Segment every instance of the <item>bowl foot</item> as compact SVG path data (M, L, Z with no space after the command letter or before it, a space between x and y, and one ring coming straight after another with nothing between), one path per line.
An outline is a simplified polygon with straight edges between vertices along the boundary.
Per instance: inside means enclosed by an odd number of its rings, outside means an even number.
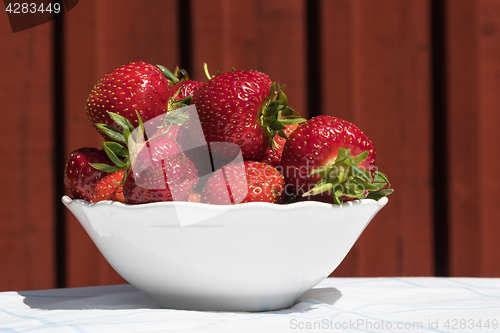
M278 310L288 308L294 305L297 299L300 295L293 294L279 295L255 295L215 296L190 296L183 295L181 296L150 294L160 307L168 309L207 311L226 311L257 312Z

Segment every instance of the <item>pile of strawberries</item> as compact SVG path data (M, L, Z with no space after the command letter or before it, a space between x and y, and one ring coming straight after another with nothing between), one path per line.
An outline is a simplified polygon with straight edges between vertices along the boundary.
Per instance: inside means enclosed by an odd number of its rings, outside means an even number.
M368 198L377 199L392 193L387 177L377 170L375 163L375 149L369 138L353 124L341 119L324 115L307 120L290 108L282 86L275 84L266 74L256 71L232 71L211 76L206 68L207 82L191 81L186 72L178 68L173 72L161 66L138 61L116 69L101 78L88 97L86 108L87 118L104 139L100 148L81 148L71 153L65 167L64 182L73 197L93 202L108 200L137 204L161 201L189 201L213 204L236 204L254 201L277 203L288 203L303 200L315 200L338 204L350 200ZM196 122L203 133L192 133ZM197 113L193 118L192 109Z

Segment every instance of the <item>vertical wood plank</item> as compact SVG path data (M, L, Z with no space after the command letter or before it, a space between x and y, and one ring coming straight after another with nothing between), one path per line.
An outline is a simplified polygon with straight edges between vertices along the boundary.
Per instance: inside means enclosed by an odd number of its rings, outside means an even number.
M433 253L431 171L431 143L430 30L429 1L399 1L395 0L369 1L322 0L321 4L322 38L322 85L324 89L322 104L323 113L346 119L356 124L372 139L377 150L377 165L381 171L387 174L396 192L389 197L389 203L376 217L334 275L353 276L426 275L433 274Z
M178 0L158 1L151 0L139 1L110 0L106 1L87 0L79 3L77 7L65 15L66 35L66 53L65 76L67 90L66 117L67 138L65 142L67 154L76 149L87 146L100 147L101 137L95 132L86 118L85 107L87 97L98 80L111 70L134 61L142 61L174 68L179 62L177 19ZM67 211L67 287L124 283L123 279L115 272L98 251L76 219Z
M4 12L0 17L0 52L1 56L0 71L2 75L0 82L0 97L3 143L0 147L0 170L2 189L0 193L0 291L51 288L55 286L54 239L54 208L53 145L52 122L53 118L52 83L52 46L53 24L49 23L17 33L12 33L7 16Z
M307 42L306 0L191 0L192 46L192 78L205 81L202 64L208 62L210 70L255 69L267 73L273 80L285 85L290 105L306 117L317 113L334 115L354 122L375 142L380 170L388 174L396 191L389 199L389 203L372 222L334 275L345 276L433 275L432 190L432 126L430 50L430 0L318 0L320 11L319 59L321 111L307 110L307 86ZM96 81L112 69L132 61L141 60L173 68L180 61L179 0L155 1L86 0L65 15L65 142L55 143L53 137L53 22L12 34L6 15L0 15L0 52L2 56L0 89L4 134L10 144L0 146L2 185L10 190L0 192L0 291L55 288L54 205L54 184L62 181L62 176L54 178L53 149L63 143L67 153L84 146L99 146L101 139L88 122L85 113L86 99ZM500 246L496 238L500 231L500 208L495 201L500 183L496 175L500 142L496 131L500 120L500 4L494 0L445 0L446 89L449 171L449 255L451 276L500 276ZM124 283L107 263L74 217L67 211L67 287Z
M447 61L447 105L449 132L450 187L449 192L450 208L450 276L500 276L499 260L500 246L496 238L500 231L500 208L495 202L500 184L500 180L495 176L500 159L496 153L500 144L498 134L500 98L498 93L500 86L500 4L496 1L457 1L446 1Z
M209 71L213 75L217 70L226 71L226 66L232 66L226 63L224 48L225 43L224 36L225 31L224 24L223 0L191 0L192 44L192 58L193 62L191 71L191 75L193 79L206 82L207 78L203 71L203 63L207 63Z
M448 64L447 69L447 104L449 140L448 146L450 165L450 222L449 226L450 236L450 275L472 275L477 277L480 273L480 231L482 218L480 213L480 186L471 186L460 178L468 177L470 169L469 163L464 163L463 157L467 156L467 160L480 161L479 149L478 116L481 110L475 110L478 105L477 76L478 63L477 54L476 6L472 1L446 1L446 23ZM469 204L470 199L475 204Z
M286 85L285 91L288 97L290 106L300 112L303 116L307 116L306 99L305 93L307 84L306 77L305 0L244 0L240 1L220 0L192 0L192 38L193 62L192 77L198 80L206 80L202 67L203 63L208 63L210 71L214 73L218 70L222 72L230 71L233 67L237 70L245 70L254 69L268 74L273 81Z
M84 1L64 16L65 34L65 77L66 85L65 136L66 156L69 156L70 152L83 147L100 147L101 137L95 131L86 118L85 106L87 98L92 88L104 70L101 66L99 37L100 33L97 19L102 16L101 9L95 1ZM76 219L69 211L66 210L66 224L66 287L120 283L121 280L104 259Z
M481 269L481 275L487 277L500 277L500 244L497 239L500 234L500 207L497 202L500 185L500 180L497 176L500 159L500 139L498 131L500 124L500 2L491 0L484 0L479 3L479 70L480 81L477 88L480 93L479 104L481 109L479 133L481 133L480 141L481 165L482 210L482 217L484 221L484 226L482 230L482 254L484 258Z

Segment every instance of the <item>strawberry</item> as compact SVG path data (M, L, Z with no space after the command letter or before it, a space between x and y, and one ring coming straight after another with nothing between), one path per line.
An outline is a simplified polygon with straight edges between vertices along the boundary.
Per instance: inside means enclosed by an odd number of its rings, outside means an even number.
M194 95L194 94L204 83L205 82L189 80L184 80L186 81L181 81L173 85L173 91L177 93L178 94L174 97L174 101L178 101Z
M262 162L274 166L278 166L281 162L281 158L284 146L289 135L297 128L299 124L294 124L292 125L288 125L283 131L286 137L282 137L281 135L277 135L274 137L272 146L267 148L266 152L260 160Z
M339 204L344 201L355 199L368 198L376 199L392 193L392 189L384 189L385 185L390 185L385 175L377 171L375 165L375 149L371 141L359 128L347 121L333 117L324 115L315 117L302 124L291 134L284 147L282 156L281 165L287 184L287 192L291 191L298 196L311 196L310 200L315 199L315 195L323 201L328 197L330 202Z
M220 205L229 204L233 204L258 201L262 202L279 203L283 197L285 183L282 175L277 169L270 165L255 161L243 161L244 165L239 164L227 165L222 168L215 171L210 177L201 194L201 202Z
M170 117L157 117L148 125L149 131L156 130L149 139L146 136L148 132L139 115L137 115L139 126L135 129L127 119L115 113L109 112L109 116L123 129L119 131L103 127L105 133L113 131L118 142L103 142L102 145L112 162L117 166L113 167L124 170L124 176L121 182L123 186L123 195L127 203L135 204L162 201L184 201L197 184L198 180L198 173L193 163L184 154L181 147L175 140L176 134L169 131L183 121L186 116L182 110L169 112ZM108 166L97 163L96 167L109 172L114 171ZM157 128L166 125L158 130Z
M160 65L156 65L163 73L167 77L169 84L172 86L174 94L173 97L173 102L185 99L193 95L194 93L204 82L191 80L186 70L177 67L173 73L165 67Z
M203 84L193 95L193 102L196 106L203 131L207 142L227 142L236 144L240 147L244 160L259 160L263 156L273 137L285 128L284 123L299 122L304 120L297 116L295 111L287 107L287 100L282 87L277 88L266 74L253 70L248 71L234 71L216 75ZM216 154L221 154L221 152L212 152Z
M201 193L199 193L195 191L194 191L189 194L188 199L187 201L191 202L200 203L201 201Z
M162 201L186 201L192 190L196 187L198 180L198 174L192 161L185 156L177 142L167 135L161 135L152 138L142 144L139 148L135 156L131 157L131 169L127 176L123 186L123 193L127 203L135 204Z
M98 182L90 201L93 203L106 200L115 201L126 203L123 195L123 185L118 184L123 180L124 174L124 170L108 174L104 177Z
M91 200L95 187L100 180L107 175L107 172L99 170L90 165L93 163L98 163L106 165L112 164L105 151L95 148L86 147L75 150L70 155L65 166L64 177L64 182L65 186L70 192L73 197L77 199Z
M136 128L139 124L136 112L139 113L143 121L147 121L159 115L167 112L169 108L169 103L173 93L173 89L170 85L166 77L158 67L144 62L134 62L118 68L105 75L94 87L88 98L86 107L87 117L91 123L106 140L115 139L104 132L103 129L96 125L100 123L118 130L122 128L110 118L107 111L111 111L124 117L130 121Z

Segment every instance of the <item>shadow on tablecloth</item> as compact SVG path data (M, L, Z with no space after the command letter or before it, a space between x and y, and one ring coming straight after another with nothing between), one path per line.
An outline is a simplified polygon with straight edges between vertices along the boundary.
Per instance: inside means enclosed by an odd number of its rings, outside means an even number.
M75 288L66 288L46 290L17 292L23 299L23 303L32 308L51 310L103 310L144 309L161 309L148 294L139 290L131 285L126 284L122 285L93 287ZM269 311L270 313L297 312L302 312L307 311L312 304L321 303L332 305L339 300L342 296L341 292L335 288L314 288L303 293L298 299L296 304L288 309L273 311Z

